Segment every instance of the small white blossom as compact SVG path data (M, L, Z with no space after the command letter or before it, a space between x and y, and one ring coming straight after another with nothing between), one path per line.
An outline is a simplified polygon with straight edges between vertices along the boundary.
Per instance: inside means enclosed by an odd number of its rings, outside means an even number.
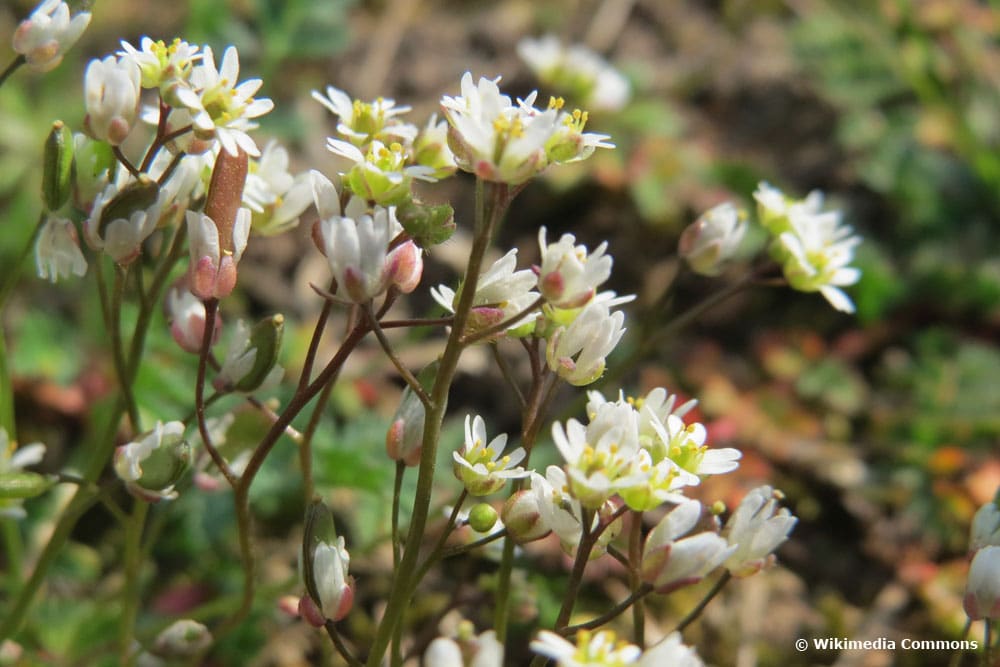
M500 434L487 444L486 439L485 421L478 414L473 418L467 414L465 422L465 438L462 449L453 453L455 475L464 485L469 494L475 496L485 496L500 490L508 480L526 477L529 473L517 464L525 458L525 451L520 446L508 455L501 456L506 445L507 434Z
M251 79L237 85L239 70L238 51L233 47L226 48L221 64L217 70L212 50L205 46L201 60L192 70L190 77L190 88L180 87L176 92L178 99L190 110L195 130L203 134L216 137L227 152L232 155L237 155L240 149L253 156L260 154L256 144L246 133L257 126L250 120L268 113L274 106L270 99L252 97L262 86L261 79Z
M352 606L354 597L353 578L349 576L350 555L345 546L345 537L339 536L335 544L319 542L314 549L312 566L315 586L318 594L320 608L325 617L335 621L343 619L349 612Z
M154 231L160 216L161 204L158 198L152 205L125 213L126 217L117 218L110 220L104 219L104 209L124 190L112 182L95 199L90 215L84 226L84 235L89 245L96 250L102 250L116 262L123 265L129 263L139 256L142 244Z
M588 630L582 630L577 633L575 644L550 631L542 630L529 646L533 651L555 661L558 667L622 667L626 665L638 664L642 653L639 647L618 639L613 630L602 630L595 632Z
M973 518L970 533L970 552L974 552L979 549L986 546L1000 546L1000 505L996 499L979 508Z
M524 38L517 44L517 52L542 83L567 93L577 101L594 110L618 111L624 107L630 96L629 83L622 74L598 54L581 44L563 46L555 35L546 35L539 38Z
M603 374L606 364L606 357L612 352L624 333L624 313L618 311L611 313L605 303L592 300L569 325L559 327L551 334L546 349L546 357L549 368L574 386L583 386L594 382Z
M472 311L467 326L472 331L489 327L510 319L523 311L536 301L539 295L534 290L538 279L530 269L516 270L517 250L513 248L483 272L477 281ZM458 293L443 284L436 288L431 288L431 296L445 309L453 313L458 300ZM522 319L508 326L508 331L526 325L526 320Z
M79 38L90 22L91 14L85 11L76 13L71 19L68 3L59 0L44 0L32 13L29 17L22 21L14 32L12 44L14 51L24 56L28 64L40 71L49 71L58 65L67 51Z
M736 469L742 455L740 451L734 448L709 448L705 443L707 432L704 426L698 422L685 425L683 420L675 414L670 414L664 422L655 417L649 422L658 437L649 446L654 463L664 458L669 458L682 469L694 475L701 476L726 473Z
M713 207L685 229L679 240L679 254L697 274L709 276L716 276L720 274L729 260L734 256L745 235L747 227L745 215L727 202Z
M597 148L615 148L615 145L607 141L609 135L593 133L583 131L589 119L589 113L576 108L572 112L562 111L563 102L562 98L551 98L550 103L550 108L561 109L556 121L556 126L545 145L547 160L553 164L565 164L579 161L589 158Z
M155 41L145 36L140 39L140 49L136 48L126 41L121 41L122 50L118 54L130 58L140 68L142 88L159 88L166 99L171 100L174 89L189 76L195 62L201 58L198 48L178 38L174 39L169 45L161 40Z
M229 342L225 359L213 382L213 386L219 391L265 391L280 382L284 372L283 368L276 364L268 370L265 377L251 377L259 351L251 337L253 328L243 320L238 320ZM270 318L278 324L283 322L280 315ZM248 383L254 385L245 389Z
M493 80L482 78L474 85L471 73L465 72L461 82L461 97L442 97L441 107L451 127L449 142L459 168L472 173L485 180L503 182L513 185L521 184L547 167L546 145L556 128L558 113L555 109L539 111L529 106L514 106L509 97L500 93L498 85L499 77Z
M251 160L243 195L243 202L252 212L252 230L266 236L279 234L297 226L301 215L313 201L312 183L306 173L294 177L289 171L289 152L275 141L270 141L265 147L259 159Z
M87 113L84 119L84 127L92 137L116 146L124 141L134 125L138 113L140 94L140 68L130 59L110 55L101 60L92 60L85 71L85 100Z
M190 447L183 438L184 424L178 421L163 423L158 420L154 429L141 435L138 439L116 449L113 463L116 474L124 481L130 492L149 502L172 499L177 497L174 485L189 464L191 456Z
M424 655L424 665L436 667L503 667L504 647L496 638L495 632L490 630L475 636L470 624L466 621L459 625L459 636L455 639L447 637L439 637L432 641Z
M375 139L384 142L400 141L405 144L412 143L417 134L417 127L400 121L395 118L410 111L410 106L396 106L394 100L380 97L371 102L355 101L343 91L328 85L325 96L318 91L312 91L312 97L340 119L336 130L356 146L364 146Z
M797 522L797 518L792 515L786 507L776 512L777 501L780 496L772 487L765 485L754 489L745 496L736 510L727 522L722 534L731 545L736 545L737 549L727 559L723 565L736 577L753 575L774 561L773 553L787 538L789 533Z
M664 516L648 535L643 548L641 572L644 581L653 585L658 592L665 593L697 582L729 558L737 548L715 533L707 531L688 535L698 522L702 512L701 504L695 500L689 500L678 505Z
M200 353L206 322L206 314L204 302L185 289L179 288L173 288L167 293L166 309L170 323L171 334L177 344L184 350L191 353ZM217 313L215 319L214 330L212 336L212 345L218 340L222 324L221 316Z
M419 165L405 166L407 157L402 146L397 143L386 146L376 139L369 144L367 151L363 152L351 143L332 138L327 138L327 149L355 163L343 176L343 183L356 195L379 205L399 204L409 198L413 178L433 182L433 168Z
M546 227L539 229L539 243L541 254L541 265L537 268L540 293L554 306L560 308L578 308L589 302L596 293L596 288L609 278L613 261L611 256L604 254L608 244L604 241L592 252L588 254L586 246L575 244L575 237L567 232L557 242L549 244L546 240Z
M572 495L566 473L559 466L548 466L545 477L531 471L531 491L535 496L542 525L557 535L564 552L574 554L582 536L582 519L583 513L580 501ZM619 517L602 532L590 555L590 559L598 558L606 552L607 545L621 530L621 518ZM598 528L602 519L609 519L615 507L609 502L602 505L594 515L590 528L594 530Z
M975 555L970 566L966 590L963 603L964 608L969 618L973 620L987 619L994 620L1000 618L1000 546L990 546L982 547Z
M835 309L852 314L855 309L852 300L839 288L857 283L861 275L860 270L847 265L853 260L854 248L861 243L861 237L853 234L851 226L841 225L839 212L828 212L820 214L792 213L788 219L792 229L781 233L778 239L781 249L786 252L783 263L784 275L793 289L806 292L819 291Z
M86 273L87 263L80 248L76 230L72 222L67 219L53 217L46 220L39 233L35 248L36 267L40 278L49 280L54 283L61 277L67 277L71 275L82 276Z

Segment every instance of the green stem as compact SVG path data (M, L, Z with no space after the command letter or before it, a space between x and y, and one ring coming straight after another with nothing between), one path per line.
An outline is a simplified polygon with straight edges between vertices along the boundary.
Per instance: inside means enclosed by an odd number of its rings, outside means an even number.
M401 554L400 548L399 519L399 515L402 485L404 478L406 467L405 463L401 460L396 463L394 480L391 521L391 541L393 557L393 568L394 572L398 570Z
M389 341L385 335L373 311L370 302L362 309L370 326L387 357L410 388L419 399L425 408L429 407L430 399L421 383L402 362L395 353Z
M343 657L350 667L362 667L363 663L356 657L344 643L336 629L334 621L327 620L324 627L338 653Z
M465 336L462 340L463 345L469 345L498 335L504 332L509 328L540 308L546 301L544 297L538 297L533 303L523 310L506 320L487 328Z
M110 337L115 368L126 405L126 409L132 426L133 433L141 433L141 423L137 404L132 389L132 381L128 375L124 345L121 332L121 319L128 268L115 264L115 277L110 306Z
M703 599L688 613L676 627L674 631L678 632L682 631L695 620L696 620L711 601L725 586L732 578L730 571L726 570L713 586Z
M581 630L591 630L602 626L609 622L623 613L631 607L634 608L639 605L646 596L653 592L654 588L646 583L635 590L624 600L602 615L586 622L566 627L559 631L559 635L570 636Z
M639 511L633 511L631 517L631 523L629 537L629 577L633 596L637 594L643 584L639 570L641 558L643 513ZM644 633L645 623L644 604L641 599L636 599L632 609L633 631L634 643L641 649L645 649Z
M124 550L124 574L125 580L122 591L122 615L119 627L119 656L122 665L133 665L138 655L132 651L132 646L140 596L141 550L142 536L149 507L147 502L137 499L126 527Z
M472 306L484 256L499 221L510 202L511 192L506 184L489 183L489 197L485 194L486 187L480 179L476 182L476 217L474 239L465 274L465 281L453 321L452 329L445 347L430 398L430 406L426 413L420 462L412 516L401 563L368 657L367 667L376 667L381 664L397 624L401 623L403 614L419 581L415 577L420 544L426 526L433 487L437 450L448 394L462 350L461 341Z
M11 518L2 518L0 522L2 525L3 541L5 549L5 558L8 571L8 577L7 592L8 596L13 595L20 587L20 578L23 571L24 555L24 545L18 520Z
M26 58L23 54L19 54L0 74L0 88L13 73L27 62Z
M197 372L195 390L195 410L198 428L203 444L216 466L231 486L235 488L238 482L238 477L213 444L207 426L205 411L206 407L204 393L208 360L211 355L211 346L213 341L215 324L219 302L217 298L211 298L204 301L205 313L204 328Z

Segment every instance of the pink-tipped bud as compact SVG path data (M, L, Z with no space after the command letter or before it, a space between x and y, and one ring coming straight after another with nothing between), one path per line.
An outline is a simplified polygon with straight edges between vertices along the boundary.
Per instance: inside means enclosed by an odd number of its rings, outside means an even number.
M325 625L326 620L321 611L312 599L308 595L304 595L299 599L298 606L298 614L308 623L314 627L321 628Z
M412 241L407 241L394 249L387 259L388 270L392 281L401 292L410 293L416 288L420 281L422 274L423 265L421 249Z
M519 545L542 538L551 531L542 519L536 495L532 490L520 490L511 496L505 503L501 513L503 523L512 539Z
M203 302L186 289L174 288L168 294L166 304L171 333L176 343L184 350L191 353L199 353L201 349L205 327L205 307ZM214 324L211 343L213 346L217 341L221 332L222 322L221 318L217 315Z

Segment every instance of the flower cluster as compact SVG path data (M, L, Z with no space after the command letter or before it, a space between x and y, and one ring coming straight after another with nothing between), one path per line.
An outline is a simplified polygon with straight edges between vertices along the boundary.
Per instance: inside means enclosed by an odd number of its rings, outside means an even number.
M541 655L554 660L559 667L621 667L634 664L638 667L654 667L662 665L677 667L701 667L702 661L694 650L682 642L679 633L673 632L653 647L644 651L638 647L618 638L615 632L610 630L593 631L583 630L577 633L575 644L552 632L542 631L531 643L531 649Z
M618 111L626 105L630 96L630 87L626 78L600 55L581 44L563 45L555 35L546 35L539 38L525 38L518 43L516 51L542 83L597 111Z
M43 0L29 16L20 23L14 34L12 43L14 51L23 56L28 64L38 71L48 71L58 66L66 52L79 38L90 22L91 14L85 10L72 15L68 4L61 0Z
M861 238L853 233L853 228L842 223L840 211L823 211L823 196L816 190L803 200L795 200L787 197L782 192L766 183L761 183L754 195L758 205L760 222L772 236L771 253L782 265L786 280L794 289L807 292L819 291L835 309L850 313L854 312L854 303L840 288L858 282L861 274L857 268L850 267L855 247L861 243Z

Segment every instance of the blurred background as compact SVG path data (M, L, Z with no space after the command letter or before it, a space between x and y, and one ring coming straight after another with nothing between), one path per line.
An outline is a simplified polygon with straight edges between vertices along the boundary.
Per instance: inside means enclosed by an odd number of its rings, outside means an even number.
M331 84L358 98L391 97L414 108L406 119L422 126L467 69L477 77L502 75L504 92L522 96L541 86L515 50L522 37L552 34L604 54L629 80L632 100L620 111L592 112L587 130L611 135L618 148L535 180L515 202L497 247L518 247L521 266L537 259L537 228L573 232L591 247L607 238L615 263L611 288L638 295L628 314L629 333L601 389L637 395L658 384L697 398L713 444L743 449L741 470L702 486L703 499L737 500L745 490L767 481L782 489L800 524L779 554L780 567L729 587L685 637L716 665L945 665L951 652L795 652L796 637L955 639L961 634L969 520L1000 483L1000 3L970 0L451 0L249 0L186 2L97 0L91 25L61 66L44 77L22 70L0 92L0 266L9 267L38 217L41 146L53 119L80 129L85 63L144 36L239 48L242 79L260 76L277 108L261 121L258 144L273 136L290 148L293 172L316 168L335 175L338 164L323 146L336 121L308 95ZM752 211L752 191L762 179L797 197L819 188L864 238L856 263L865 275L849 292L859 307L856 318L835 312L819 295L767 287L731 298L685 329L668 328L672 318L739 278L740 268L713 280L677 272L676 238L702 211L727 199ZM80 435L109 402L114 376L91 279L52 286L28 276L4 314L21 441L44 440L50 448L45 467L59 469L86 455ZM385 502L391 495L393 467L383 454L385 429L401 388L370 347L346 369L317 442L317 487L335 506L358 570L360 608L373 607L386 585ZM261 598L250 621L218 650L213 664L308 665L325 649L314 632L275 611L277 596L297 592L294 569L302 505L294 450L279 447L253 489L263 557ZM158 508L149 601L139 628L149 630L239 586L231 505L226 495L185 494L170 507ZM114 590L111 527L97 509L82 520L44 601L35 606L31 639L54 664L94 664L114 615L100 604ZM223 308L227 316L287 313L285 367L295 374L321 303L307 285L326 283L325 262L310 246L308 212L299 228L284 236L252 241L240 273L242 292ZM149 413L179 419L190 410L195 360L180 357L164 324L154 330L137 392ZM406 306L414 315L438 315L425 287L453 281L466 255L462 228L471 218L472 180L461 175L423 190L426 201L454 203L460 233L431 255L422 286ZM517 404L498 396L499 377L485 353L469 359L452 400L452 439L457 446L464 410L481 410L494 430L518 430ZM517 581L524 634L558 609L558 555L538 547L542 564ZM706 592L702 586L651 604L650 623L666 631ZM414 617L434 628L442 601L461 593L434 578ZM624 594L620 578L590 581L584 611ZM240 411L227 447L251 442L262 426L255 412ZM400 339L406 361L416 367L432 357L435 340ZM35 4L18 0L0 9L0 35L8 35ZM56 497L29 508L29 526L40 540ZM557 402L556 417L583 416L578 391L565 391ZM486 591L494 566L485 560L464 573ZM364 639L371 621L361 612L344 621L351 635ZM5 39L0 62L14 58Z

